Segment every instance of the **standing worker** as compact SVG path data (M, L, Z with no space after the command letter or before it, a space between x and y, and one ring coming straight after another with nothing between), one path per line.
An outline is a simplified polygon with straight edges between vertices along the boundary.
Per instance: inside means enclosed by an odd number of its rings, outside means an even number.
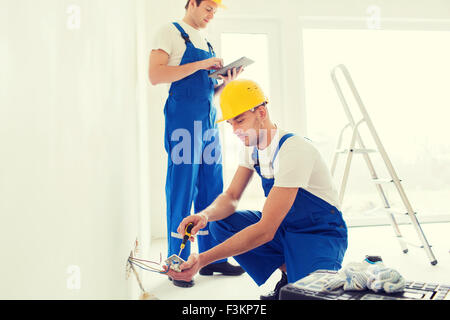
M261 296L261 300L278 299L280 289L285 285L296 281L319 269L339 270L347 247L347 228L340 211L338 195L329 170L320 154L310 141L300 136L289 133L277 127L270 119L267 107L268 101L260 87L255 82L247 80L236 80L229 83L222 92L220 102L223 117L221 121L226 121L233 127L233 131L246 146L238 168L228 189L215 200L210 206L198 214L185 218L180 225L178 231L182 233L186 225L193 223L192 236L209 221L211 233L221 243L208 251L199 254L192 254L187 261L180 266L181 274L170 270L169 276L186 281L192 279L199 269L211 262L233 256L258 285L263 285L276 269L282 270L282 277L271 294ZM238 203L255 170L261 178L264 193L267 198L261 211L236 211Z
M200 212L215 200L223 191L222 159L218 128L216 122L216 110L213 104L213 98L220 93L225 85L236 78L243 69L230 71L227 77L221 77L223 82L220 86L217 80L207 77L210 73L223 67L223 61L216 56L212 46L205 38L200 30L206 28L209 22L213 19L218 7L223 7L222 0L189 0L186 5L186 13L183 20L165 25L157 33L150 57L149 78L153 85L164 83L170 84L169 94L164 108L165 122L165 148L168 154L168 164L166 180L166 191L168 246L168 256L179 253L182 237L177 232L177 227L183 219L190 214L193 201L195 212ZM231 265L225 258L203 267L199 273L203 275L212 275L215 271L227 275L239 275L244 272L241 267ZM199 253L218 245L209 232L208 225L198 232ZM181 141L189 147L179 151L180 132L187 133L189 141ZM175 286L190 287L194 285L194 281L180 281L170 278ZM190 253L189 242L180 256L186 260ZM204 159L205 149L210 150L214 147L209 159Z

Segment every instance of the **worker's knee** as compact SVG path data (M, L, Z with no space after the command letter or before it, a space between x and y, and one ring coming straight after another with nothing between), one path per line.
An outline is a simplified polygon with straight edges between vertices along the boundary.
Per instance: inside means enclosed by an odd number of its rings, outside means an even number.
M224 221L222 220L220 221L214 221L209 223L209 231L212 236L219 242L222 242L228 238L228 237L230 237L225 235L229 233L228 232L224 224Z
M237 211L225 219L217 221L210 222L209 227L210 232L217 241L222 242L240 231L253 224L259 221L260 217L260 213L255 211Z
M210 222L209 228L210 232L213 236L218 242L222 242L241 230L238 226L239 224L238 217L235 213L230 216L222 220Z

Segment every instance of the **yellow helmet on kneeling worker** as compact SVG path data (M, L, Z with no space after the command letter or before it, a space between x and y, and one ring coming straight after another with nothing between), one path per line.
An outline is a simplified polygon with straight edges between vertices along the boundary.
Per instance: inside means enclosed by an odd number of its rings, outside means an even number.
M214 2L218 5L218 7L225 9L228 8L222 4L222 0L211 0Z
M229 82L223 90L220 97L220 106L222 113L222 118L216 122L218 123L232 119L243 113L268 102L268 100L260 86L255 81L249 80L242 79Z

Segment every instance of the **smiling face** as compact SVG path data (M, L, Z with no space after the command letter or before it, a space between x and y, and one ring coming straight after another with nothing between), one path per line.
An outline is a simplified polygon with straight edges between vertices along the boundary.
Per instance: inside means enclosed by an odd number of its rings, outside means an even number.
M191 0L188 6L187 10L187 14L195 29L202 29L207 27L210 21L213 19L218 7L217 3L213 1L207 0L202 1L198 6L197 1Z

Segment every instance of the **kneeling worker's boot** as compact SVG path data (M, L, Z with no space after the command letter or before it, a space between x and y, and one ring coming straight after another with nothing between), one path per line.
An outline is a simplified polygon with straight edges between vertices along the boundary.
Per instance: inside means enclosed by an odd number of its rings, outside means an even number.
M210 264L200 269L199 273L202 275L206 276L213 275L216 271L216 273L220 273L224 275L231 276L237 276L243 274L245 271L239 266L235 266L231 264L228 262L224 262L220 263L216 263Z
M261 295L260 298L260 300L279 300L279 296L281 288L288 284L288 281L286 273L282 271L282 276L281 280L277 283L274 290L265 295Z

